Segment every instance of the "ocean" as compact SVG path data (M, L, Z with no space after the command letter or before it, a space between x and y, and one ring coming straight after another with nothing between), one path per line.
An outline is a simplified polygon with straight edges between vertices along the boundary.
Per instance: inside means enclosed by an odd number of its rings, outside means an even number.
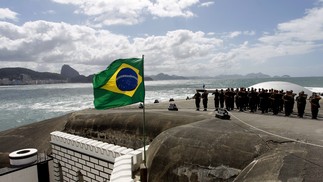
M4 86L0 86L0 131L2 131L35 122L63 115L71 112L89 108L94 108L93 103L93 91L91 83L82 83L78 84L58 84L36 85L26 85ZM188 96L191 97L194 95L196 89L201 89L204 84L206 88L226 88L249 87L255 84L268 81L282 81L289 82L300 85L312 91L316 92L323 93L323 77L302 77L294 78L274 78L252 79L205 79L183 80L148 81L145 82L146 97L145 98L145 103L152 103L157 99L161 102L168 102L170 98L177 99L184 99Z

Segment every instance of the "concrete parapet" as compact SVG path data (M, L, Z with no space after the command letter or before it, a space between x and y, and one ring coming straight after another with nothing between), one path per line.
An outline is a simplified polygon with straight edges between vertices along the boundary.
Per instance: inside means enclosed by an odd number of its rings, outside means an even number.
M55 180L58 181L64 180L69 181L79 181L82 179L86 181L99 181L110 180L111 175L116 167L117 178L128 176L132 177L132 173L133 163L132 165L133 156L135 156L136 161L140 162L138 155L143 155L139 152L136 152L132 149L111 144L65 133L57 131L51 133L52 154L54 159L54 166ZM121 161L121 163L115 164L116 161ZM122 160L125 158L130 159L126 161Z
M135 151L132 151L125 155L123 155L115 159L115 161L113 169L110 180L112 181L110 182L130 182L134 181L133 178L134 175L133 174L134 172L139 170L140 164L143 160L143 153L144 149L142 148L139 149ZM147 146L146 149L147 150L149 146Z
M81 153L87 154L91 156L96 157L103 160L108 160L108 161L113 163L115 159L115 158L133 151L133 149L131 149L124 147L119 146L98 141L65 133L57 131L55 131L51 133L51 143L54 144L76 151L78 151Z

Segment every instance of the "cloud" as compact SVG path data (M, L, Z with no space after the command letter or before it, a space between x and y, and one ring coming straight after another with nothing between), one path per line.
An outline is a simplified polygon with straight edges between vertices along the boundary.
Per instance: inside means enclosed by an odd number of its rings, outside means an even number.
M56 14L56 11L52 10L46 10L48 11L43 11L42 14L52 14L50 15Z
M238 36L242 34L241 33L240 31L233 31L235 32L231 32L229 35L230 38L233 38Z
M15 12L10 10L9 8L0 8L0 20L7 20L5 19L9 20L18 21L18 17L17 19L18 13Z
M209 2L205 2L200 4L199 6L202 7L208 7L214 4L216 2L210 1Z
M243 34L246 35L252 36L256 34L256 32L254 31L243 31Z
M163 71L168 73L177 74L181 73L188 74L188 72L194 72L197 63L200 63L200 65L204 65L205 60L209 60L212 53L218 50L222 47L223 41L217 38L208 36L202 32L193 32L189 30L178 30L174 31L170 31L164 36L152 36L144 38L138 38L134 39L134 47L136 47L139 52L143 52L150 60L145 63L149 71L158 70L161 72ZM198 74L202 72L198 71L194 73Z
M246 36L254 36L256 34L255 31L232 31L234 32L229 32L223 33L222 37L225 39L230 38L228 39L233 39L243 35Z
M300 42L315 41L322 40L323 38L323 9L322 7L320 8L315 8L307 11L306 15L302 18L293 20L288 22L282 23L278 25L276 33L274 35L266 36L263 37L259 39L262 42L269 44L275 44L287 41L290 42Z
M138 24L144 21L145 15L151 15L157 17L193 17L194 13L188 9L198 3L198 0L158 0L154 1L144 0L117 0L119 1L111 0L98 0L94 1L76 0L51 0L54 2L62 4L70 4L75 6L77 10L73 13L79 14L83 14L88 16L88 24L92 26L99 27L113 25L131 25Z
M113 33L107 30L97 29L92 27L44 21L27 22L21 25L0 21L0 57L1 65L19 66L23 63L28 63L29 68L38 69L46 67L51 71L59 72L62 64L69 64L86 75L95 73L103 69L115 59L129 57L140 57L145 54L145 73L149 75L158 72L188 76L193 75L215 75L225 68L247 67L242 63L246 60L255 63L261 63L277 57L304 54L322 49L323 31L323 8L314 8L307 11L304 17L278 24L274 33L266 32L257 39L250 40L250 36L256 36L256 32L252 30L238 30L230 32L220 33L197 31L182 29L174 30L158 36L152 35L147 35L140 37L131 37ZM95 17L102 12L111 12L116 8L122 7L124 3L130 3L133 1L117 1L108 7L101 1L93 1L91 6L81 7L86 3L76 0L64 0L60 3L77 4L77 13L87 13ZM134 15L139 15L132 20L125 20L134 23L140 20L141 14L149 12L148 8L153 4L149 1L141 0L137 7L128 7L117 10L120 12L133 10ZM180 8L177 10L184 10L194 5L198 1L175 1ZM116 18L122 14L117 12ZM166 7L166 0L164 5L158 5ZM157 1L155 5L161 2Z
M125 36L110 33L109 31L101 30L97 30L84 26L72 25L64 23L57 23L42 21L36 21L34 22L27 22L21 26L17 26L6 22L0 22L0 42L3 42L0 46L0 60L4 62L33 62L41 64L58 63L58 65L67 64L74 64L74 63L86 65L107 65L107 61L115 59L122 55L128 56L132 54L132 49L128 40Z
M76 0L53 0L53 2L64 4L70 4L75 6L77 10L73 13L79 14L83 14L89 17L89 24L99 27L105 25L131 25L140 23L142 20L142 16L147 8L151 3L147 0L117 0L119 1L111 0L98 0L94 1Z
M320 8L314 8L307 11L305 16L301 18L278 24L275 33L271 35L267 33L258 39L258 42L252 45L247 49L243 48L240 52L246 52L241 54L247 59L260 60L264 61L272 58L277 57L289 55L296 55L309 53L314 51L318 49L323 49L321 43L323 39L323 7Z
M196 0L157 0L156 3L151 3L148 9L151 14L160 17L193 17L194 15L195 14L188 9L188 8L198 3L200 1Z
M106 30L98 30L84 26L72 25L65 23L58 23L42 21L35 21L33 22L28 22L20 26L15 25L7 22L0 22L0 40L2 43L0 46L0 61L5 64L19 62L33 62L32 66L38 65L39 67L44 64L54 65L55 64L59 65L57 69L63 64L79 65L77 66L84 71L89 71L91 67L95 68L100 67L104 68L113 60L122 57L140 57L143 53L150 60L146 62L148 67L172 70L178 64L193 64L196 60L203 59L209 59L209 54L219 49L222 45L223 41L214 37L211 37L200 31L194 32L187 30L183 30L169 31L165 36L157 36L139 37L132 40L128 37L122 35L114 34Z
M323 45L322 46L323 34L323 7L319 7L308 10L307 11L304 17L285 22L278 24L274 33L267 32L262 35L255 41L249 42L245 42L239 45L235 44L224 51L214 52L211 60L209 63L213 69L222 68L231 69L249 68L244 63L245 61L249 61L255 64L266 62L274 58L286 56L304 55L316 51L322 51ZM247 35L252 36L256 35L255 31L236 31L232 32L226 33L224 37L223 35L224 44L228 44L228 40L225 38L234 38L241 35ZM209 70L206 66L204 69Z

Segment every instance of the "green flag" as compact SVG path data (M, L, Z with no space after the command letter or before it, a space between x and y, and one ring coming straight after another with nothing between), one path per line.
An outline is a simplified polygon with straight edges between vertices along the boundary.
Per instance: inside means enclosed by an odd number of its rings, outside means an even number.
M128 105L139 102L144 102L145 96L145 91L143 75L143 58L130 58L128 59L120 59L116 60L109 65L106 70L105 70L93 76L94 105L96 109L106 109Z

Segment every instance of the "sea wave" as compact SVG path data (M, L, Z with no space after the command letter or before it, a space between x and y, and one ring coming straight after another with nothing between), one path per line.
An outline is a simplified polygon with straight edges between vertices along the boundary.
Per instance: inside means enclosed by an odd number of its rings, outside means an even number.
M313 92L323 94L323 88L321 87L303 87Z

